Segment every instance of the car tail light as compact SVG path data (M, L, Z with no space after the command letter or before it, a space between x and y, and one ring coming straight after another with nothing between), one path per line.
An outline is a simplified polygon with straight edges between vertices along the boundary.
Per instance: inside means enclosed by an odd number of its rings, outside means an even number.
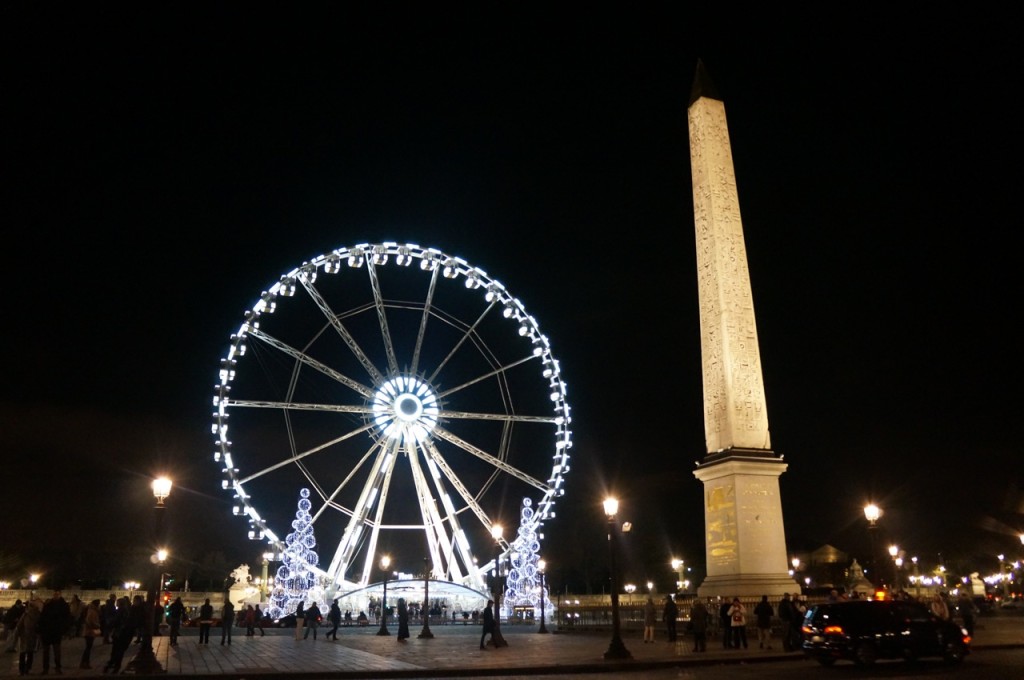
M829 625L824 628L824 634L829 635L829 634L838 635L843 635L844 633L842 626L838 625Z

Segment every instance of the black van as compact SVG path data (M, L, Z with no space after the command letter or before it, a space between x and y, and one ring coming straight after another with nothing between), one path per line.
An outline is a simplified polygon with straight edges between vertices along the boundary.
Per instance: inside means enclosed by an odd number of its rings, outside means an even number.
M828 667L840 659L849 660L861 665L870 665L878 659L915 659L919 657L941 657L951 664L958 664L969 653L971 640L966 631L956 624L936 617L926 605L912 601L872 600L850 600L816 605L806 612L802 628L802 648L805 655Z

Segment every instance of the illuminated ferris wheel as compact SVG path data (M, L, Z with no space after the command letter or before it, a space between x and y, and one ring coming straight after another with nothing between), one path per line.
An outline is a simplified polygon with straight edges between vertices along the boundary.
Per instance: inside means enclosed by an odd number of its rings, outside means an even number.
M506 522L514 537L520 504L528 498L534 508L528 529L542 535L542 524L552 516L570 466L571 420L565 385L549 342L523 304L483 270L433 248L388 242L337 249L301 264L263 292L231 339L214 394L215 459L222 467L222 486L234 496L234 512L248 518L250 536L282 552L300 488L309 488L310 514L321 556L321 572L337 590L361 587L377 579L373 567L385 553L396 567L420 574L425 562L432 576L482 590L496 549L491 527Z

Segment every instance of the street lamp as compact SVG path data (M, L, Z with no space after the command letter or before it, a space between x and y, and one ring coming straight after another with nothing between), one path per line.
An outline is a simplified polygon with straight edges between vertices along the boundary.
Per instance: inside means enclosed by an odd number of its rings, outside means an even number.
M260 591L260 603L266 601L268 593L268 572L270 560L271 561L275 559L275 553L269 551L262 554Z
M544 634L548 633L545 622L545 600L544 577L546 565L545 560L541 559L537 562L537 567L540 578L540 593L541 615L540 627L537 633Z
M869 503L864 507L863 512L868 523L870 548L870 557L872 569L877 566L876 559L876 540L875 535L877 527L877 523L882 514L882 510L878 506L873 503Z
M491 639L496 648L509 645L501 633L500 625L501 615L501 598L504 588L504 578L501 573L502 560L501 556L503 527L496 524L491 527L492 537L495 541L494 575L493 582L494 618L494 628Z
M142 639L138 653L126 667L125 674L156 674L165 672L154 654L152 640L156 623L156 609L158 605L158 595L155 587L162 578L163 563L167 556L167 550L160 549L150 558L156 569L147 594L145 610L147 617L144 621ZM154 542L162 541L162 528L164 519L165 501L170 494L172 486L171 480L165 476L153 480L151 486L156 503L153 515L153 536Z
M608 649L604 654L604 659L629 659L633 657L626 648L621 638L618 591L618 577L616 569L615 552L616 537L618 530L616 519L618 507L618 500L610 496L603 503L607 521L610 562L613 635Z
M424 597L422 613L424 623L418 638L423 639L429 639L434 637L429 625L430 612L429 593L430 561L428 557L424 557Z
M386 596L388 577L388 569L392 560L388 555L383 555L380 560L380 568L384 571L383 590L381 605L381 622L380 627L377 633L378 636L388 636L389 632L386 625L387 610L386 603Z
M893 562L893 577L892 586L890 589L891 592L895 592L899 585L899 577L897 560L899 559L899 547L894 544L888 547L888 552Z
M672 558L671 563L672 569L677 572L678 578L676 584L677 589L683 589L683 584L685 580L684 575L684 570L685 560L676 558Z
M1009 563L1005 559L1005 555L1000 553L997 557L999 561L1000 571L1004 600L1009 599Z

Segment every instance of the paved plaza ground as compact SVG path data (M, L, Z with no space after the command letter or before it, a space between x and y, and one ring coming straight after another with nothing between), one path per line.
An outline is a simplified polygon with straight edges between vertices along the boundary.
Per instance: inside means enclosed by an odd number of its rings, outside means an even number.
M320 628L317 639L295 640L293 629L268 630L266 637L246 638L243 629L235 629L231 646L220 644L220 629L213 629L209 645L198 645L198 631L188 628L174 648L165 635L153 639L156 655L167 674L197 677L240 678L303 675L311 678L412 678L591 673L679 667L707 664L767 662L799 659L801 655L783 653L777 639L772 650L759 650L754 642L748 650L724 650L719 640L710 640L706 654L691 652L692 640L684 637L677 645L668 643L662 630L655 644L644 644L637 634L629 633L623 639L634 659L627 661L606 661L603 657L611 637L606 633L557 632L539 635L536 626L503 626L507 648L479 650L479 626L431 626L432 639L418 638L422 628L411 627L412 638L400 644L395 638L396 626L389 627L391 636L378 636L374 627L340 628L337 642L325 640L326 629ZM974 654L984 654L984 650L1024 646L1024 615L999 615L980 619L974 642ZM95 645L91 670L78 669L84 642L79 638L64 641L62 655L63 676L100 676L110 653L110 645ZM17 653L0 655L0 677L17 676ZM42 654L37 652L31 674L38 675L42 672ZM126 665L134 656L138 646L133 646L125 657Z

